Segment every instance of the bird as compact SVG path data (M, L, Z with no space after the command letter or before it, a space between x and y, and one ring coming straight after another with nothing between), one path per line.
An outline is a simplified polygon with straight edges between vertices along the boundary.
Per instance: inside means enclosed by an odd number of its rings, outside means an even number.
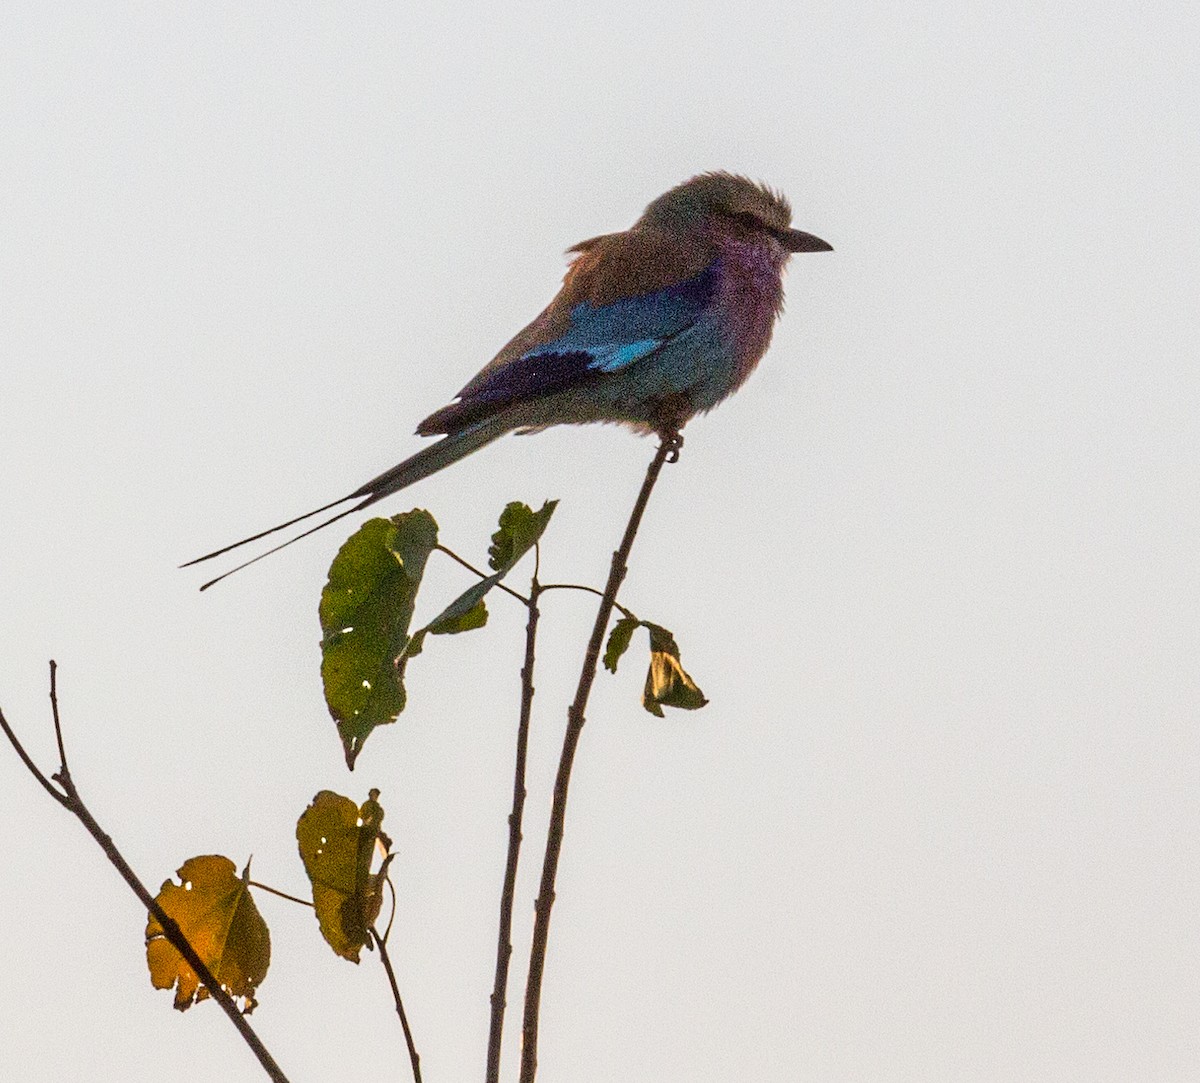
M354 505L201 586L202 590L241 569L464 458L510 432L528 433L563 424L617 423L679 444L682 427L694 416L708 412L745 382L766 352L783 305L782 271L793 254L833 250L825 240L791 227L791 206L781 192L741 175L716 170L694 176L654 199L629 229L584 240L568 249L570 260L561 288L547 307L466 384L453 400L420 422L416 434L441 438L338 500L185 563L182 568L207 561L351 501Z

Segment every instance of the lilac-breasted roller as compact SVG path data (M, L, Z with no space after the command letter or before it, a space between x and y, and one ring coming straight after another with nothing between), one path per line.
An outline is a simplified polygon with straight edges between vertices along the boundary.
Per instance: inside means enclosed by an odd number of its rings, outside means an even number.
M290 540L286 545L446 467L510 431L533 432L554 425L612 421L672 439L692 416L708 411L742 385L764 355L783 304L782 271L792 253L832 250L824 240L790 227L791 209L785 197L765 186L723 171L696 176L653 200L630 230L591 238L569 249L573 257L560 291L543 312L503 348L454 398L419 424L417 434L442 438L338 500L188 563L199 563L352 500L356 504Z

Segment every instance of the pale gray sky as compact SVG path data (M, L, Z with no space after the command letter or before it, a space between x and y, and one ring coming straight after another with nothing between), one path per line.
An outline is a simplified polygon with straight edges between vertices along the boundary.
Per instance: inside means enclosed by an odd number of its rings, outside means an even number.
M482 1078L524 613L497 600L487 631L434 645L412 668L410 709L346 771L319 690L316 599L344 530L323 534L201 596L179 561L340 494L418 447L410 433L547 301L573 241L627 226L653 196L697 171L724 167L766 180L791 196L797 225L830 240L837 252L792 261L787 312L763 366L738 397L692 427L649 512L623 600L674 629L710 707L658 721L640 710L641 661L599 679L577 764L546 981L540 1079L554 1081L1194 1080L1200 1077L1200 781L1197 531L1200 122L1195 5L748 3L304 6L7 4L0 25L0 370L4 512L0 521L0 703L46 767L53 767L45 660L56 656L73 770L95 813L155 887L191 854L224 852L281 888L304 889L293 824L317 789L382 790L400 895L394 950L428 1082ZM238 1081L261 1078L248 1052L210 1004L179 1017L145 976L140 909L84 833L0 749L0 820L8 842L0 889L0 1075L16 1080L159 1080L167 1070ZM504 501L562 499L544 546L546 577L600 582L652 444L598 427L505 441L382 508L430 507L447 542L480 559ZM354 968L325 950L310 913L265 899L275 956L254 1021L294 1082L405 1076L401 1038L377 961ZM519 1005L552 770L592 603L562 594L546 600L511 1003ZM426 605L464 584L453 568L436 564Z

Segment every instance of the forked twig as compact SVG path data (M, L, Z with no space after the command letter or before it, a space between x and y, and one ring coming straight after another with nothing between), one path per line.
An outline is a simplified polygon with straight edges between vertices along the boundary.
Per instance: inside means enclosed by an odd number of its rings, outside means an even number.
M196 952L175 921L159 905L118 850L110 836L101 828L81 798L68 770L57 699L56 664L52 659L50 663L50 695L55 732L61 761L59 769L49 780L34 763L0 709L0 725L19 757L36 780L56 801L78 818L137 897L162 928L164 937L179 951L212 997L225 1012L255 1055L266 1073L276 1083L289 1083L286 1077L234 1001Z

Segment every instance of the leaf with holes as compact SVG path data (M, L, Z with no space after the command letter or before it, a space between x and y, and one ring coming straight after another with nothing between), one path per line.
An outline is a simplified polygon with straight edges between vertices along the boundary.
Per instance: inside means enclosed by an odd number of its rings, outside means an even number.
M405 649L418 591L429 555L437 545L438 526L429 512L417 509L388 519L370 519L341 547L331 566L320 604L322 676L327 706L338 727L348 766L352 768L365 740L377 726L394 722L406 704L403 674L396 664Z
M370 930L379 912L383 885L391 858L389 838L380 830L384 813L378 802L379 790L372 789L366 802L360 808L350 799L327 790L319 792L297 822L296 835L300 854L312 886L313 901L322 935L337 954L357 964L362 946L370 944ZM385 855L377 872L370 871L378 842Z
M249 866L239 878L233 861L220 855L191 857L177 871L180 883L165 880L156 901L179 928L193 949L232 998L241 1002L242 1011L248 1015L256 1005L255 992L264 979L270 962L270 935L248 889ZM168 939L158 919L150 915L146 929L147 963L154 988L176 990L174 1007L181 1011L211 996L191 966Z

